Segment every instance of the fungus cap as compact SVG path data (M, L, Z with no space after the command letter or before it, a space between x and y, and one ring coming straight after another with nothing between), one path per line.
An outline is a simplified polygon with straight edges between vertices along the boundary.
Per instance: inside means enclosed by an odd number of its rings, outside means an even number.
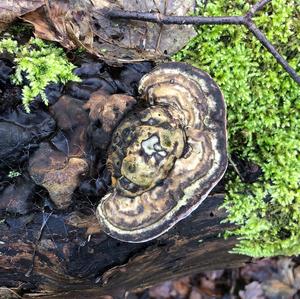
M217 85L208 74L196 68L184 63L167 63L159 66L141 79L139 86L140 99L146 103L147 109L129 114L119 125L114 132L108 154L108 165L112 175L112 190L101 201L97 209L97 216L104 231L116 239L128 242L144 242L157 237L165 232L196 209L222 177L227 167L226 136L226 111L222 93Z

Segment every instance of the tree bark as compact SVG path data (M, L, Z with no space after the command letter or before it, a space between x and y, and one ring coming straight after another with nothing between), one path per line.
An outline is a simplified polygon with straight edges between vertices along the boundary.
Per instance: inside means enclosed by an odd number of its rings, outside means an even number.
M122 296L126 291L141 289L166 280L202 271L237 267L250 260L248 257L227 253L236 244L234 239L225 240L218 234L230 229L230 225L220 223L226 215L224 210L218 209L223 200L223 195L216 194L207 198L204 202L190 217L180 222L171 230L157 239L149 242L137 244L126 243L113 239L102 232L94 215L87 216L73 211L64 211L49 213L35 211L24 216L7 216L0 226L0 285L10 288L25 298L85 298L106 295Z

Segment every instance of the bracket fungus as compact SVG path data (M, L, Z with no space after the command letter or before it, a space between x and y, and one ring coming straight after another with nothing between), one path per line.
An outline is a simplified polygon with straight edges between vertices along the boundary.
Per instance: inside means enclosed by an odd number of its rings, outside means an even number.
M139 84L140 102L144 103L145 109L136 109L125 117L114 131L108 151L107 165L112 175L112 189L101 201L97 209L97 216L104 231L108 234L117 239L128 242L144 242L155 238L167 231L179 221L187 216L200 205L212 189L222 177L227 167L226 138L226 110L222 94L219 88L209 75L198 69L183 63L167 63L159 66L142 78Z

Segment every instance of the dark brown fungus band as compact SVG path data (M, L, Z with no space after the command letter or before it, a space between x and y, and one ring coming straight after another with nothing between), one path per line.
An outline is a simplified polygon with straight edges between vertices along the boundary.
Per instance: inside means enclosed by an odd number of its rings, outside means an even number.
M107 164L112 173L113 190L102 199L97 209L98 218L104 231L113 237L123 241L132 242L144 242L155 238L168 230L179 221L187 216L201 204L211 190L223 176L227 166L226 139L226 111L222 93L217 85L208 74L187 64L181 63L167 63L159 66L141 79L139 86L140 99L146 103L147 108L129 114L119 125L114 132L109 150Z

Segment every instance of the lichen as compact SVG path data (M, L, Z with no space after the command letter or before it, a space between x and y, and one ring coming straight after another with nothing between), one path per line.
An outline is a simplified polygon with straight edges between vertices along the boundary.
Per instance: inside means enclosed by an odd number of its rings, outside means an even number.
M75 67L72 63L69 62L63 49L56 46L53 43L45 42L37 38L32 38L24 45L18 45L17 41L16 41L11 38L5 38L0 41L0 53L5 51L14 56L14 61L16 64L16 70L12 77L13 84L23 85L22 92L22 100L24 107L27 112L30 112L30 103L38 96L40 96L43 102L47 105L48 101L45 91L45 89L49 83L62 83L64 84L69 81L79 81L80 79L72 72ZM28 84L24 84L24 79L28 80Z
M300 253L300 185L300 151L300 88L248 30L242 26L227 25L219 26L204 26L198 27L198 35L181 51L173 59L188 62L210 73L222 89L227 105L228 113L229 151L237 154L243 159L253 161L262 168L263 174L259 180L251 184L243 183L235 173L228 173L227 193L223 207L229 212L226 221L236 224L236 229L226 232L225 236L236 236L240 243L231 251L255 257L283 255L295 255ZM299 52L300 26L299 21L300 7L296 0L273 0L255 18L255 23L296 70L300 74L300 56ZM254 2L217 0L210 0L207 5L204 15L243 15ZM198 13L203 14L203 4L199 4Z

